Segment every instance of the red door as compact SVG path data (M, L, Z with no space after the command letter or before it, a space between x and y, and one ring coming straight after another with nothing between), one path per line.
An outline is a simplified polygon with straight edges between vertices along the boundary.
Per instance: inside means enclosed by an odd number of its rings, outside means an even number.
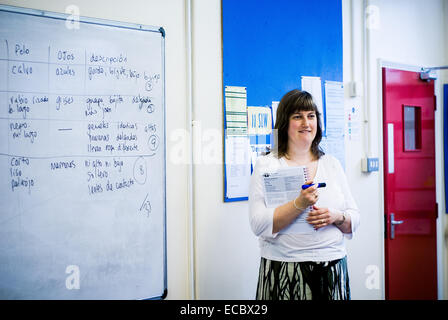
M434 82L420 80L418 72L414 72L383 68L383 112L385 215L386 228L385 253L386 299L437 299L437 267L436 228L437 210L435 184L435 137L434 114L435 109Z

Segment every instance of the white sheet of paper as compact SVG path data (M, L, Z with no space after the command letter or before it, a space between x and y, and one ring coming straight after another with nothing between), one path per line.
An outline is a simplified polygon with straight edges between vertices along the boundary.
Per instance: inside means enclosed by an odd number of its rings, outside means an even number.
M275 128L276 116L279 103L279 101L272 101L272 110L273 124Z
M243 136L247 135L247 91L246 87L226 86L225 89L225 97L226 119L226 136Z
M248 131L248 134L255 135L268 135L272 133L272 115L270 107L247 106Z
M326 109L327 130L331 130L332 134L337 135L343 136L344 132L344 118L345 114L344 101L344 90L342 82L329 81L325 81L325 87Z
M326 132L327 136L322 139L321 146L324 150L324 152L331 154L337 158L341 163L344 169L345 167L345 143L344 139L345 125L344 119L345 115L344 100L344 90L342 82L329 81L325 81L326 114L327 124Z
M321 113L321 121L322 131L325 131L325 122L324 120L326 115L324 113L323 107L322 90L321 77L303 76L301 78L301 87L303 91L307 91L308 92L312 95L319 112Z
M361 131L362 127L361 123L362 123L360 106L359 108L359 106L352 105L354 106L348 106L346 110L346 115L348 140L353 141L359 141L361 138Z
M251 172L251 154L249 141L249 137L229 136L225 138L226 148L226 196L229 198L233 198L248 197Z
M300 192L302 186L306 180L306 167L302 166L296 167L282 168L275 171L262 174L266 207L271 208L281 205L296 198ZM306 221L308 214L312 207L308 207L292 224L278 232L284 234L289 234L310 233L314 232L314 228Z

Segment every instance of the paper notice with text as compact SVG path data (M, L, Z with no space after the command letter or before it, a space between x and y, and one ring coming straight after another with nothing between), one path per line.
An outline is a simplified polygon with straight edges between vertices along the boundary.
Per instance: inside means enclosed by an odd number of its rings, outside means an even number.
M293 200L300 195L301 187L307 180L307 169L304 165L297 167L291 167L279 169L274 172L267 172L262 174L263 178L263 184L266 208L274 208L284 204L289 201ZM313 227L306 221L309 212L312 207L308 207L296 220L287 227L281 230L279 233L288 234L310 233L314 231Z

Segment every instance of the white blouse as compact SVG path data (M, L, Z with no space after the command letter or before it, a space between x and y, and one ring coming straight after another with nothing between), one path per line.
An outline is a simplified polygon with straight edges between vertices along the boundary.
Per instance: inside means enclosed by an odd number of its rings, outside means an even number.
M351 233L343 234L334 224L315 230L311 227L306 231L297 232L294 228L287 227L274 234L272 233L274 208L267 208L264 199L262 174L280 168L289 166L283 157L279 159L271 153L258 159L251 178L249 196L249 219L252 230L258 238L262 257L272 260L294 262L313 261L318 262L336 260L344 257L346 253L344 238L351 239L360 223L358 208L351 194L345 174L342 167L337 159L330 155L324 155L319 160L314 182L326 182L326 187L318 189L319 198L315 206L333 208L345 212L351 219ZM303 212L297 219L304 219Z

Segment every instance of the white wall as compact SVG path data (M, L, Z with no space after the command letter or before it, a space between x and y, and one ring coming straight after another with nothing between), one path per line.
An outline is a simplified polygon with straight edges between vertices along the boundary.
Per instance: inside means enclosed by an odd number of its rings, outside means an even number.
M6 1L0 3L10 5L65 13L65 8L70 5L75 5L79 7L80 15L84 16L157 26L164 26L166 33L166 125L167 141L177 130L186 128L186 106L187 96L185 48L186 44L185 29L185 9L183 0L169 0L164 1L152 0L134 0L130 1L112 0L70 0L66 1L36 0L28 0ZM189 299L188 266L188 258L187 199L187 166L174 163L170 157L170 152L173 142L169 142L167 151L167 259L168 299Z
M378 183L381 171L368 174L361 172L361 159L367 155L379 158L378 152L369 154L368 145L369 138L366 134L369 128L362 122L365 116L364 107L364 93L363 52L362 48L363 40L363 10L362 1L354 1L352 8L350 0L343 0L343 75L345 90L345 102L346 110L354 107L358 109L361 114L359 120L360 131L358 136L354 135L350 141L346 135L345 143L346 147L346 175L351 186L353 195L357 202L361 216L361 223L356 235L352 240L346 242L348 254L348 262L352 299L383 299L383 256L382 252L384 228L381 208L382 198L378 188ZM349 97L348 88L351 81L356 82L360 95L354 98ZM369 286L365 286L369 276L369 282Z
M202 163L195 164L195 189L196 225L197 299L254 299L258 273L259 253L257 240L250 230L248 219L248 201L233 203L223 203L224 186L222 157L223 143L223 104L222 81L221 20L221 1L195 0L193 10L193 33L194 45L193 49L194 87L194 104L195 112L194 117L201 124L203 133L202 154ZM220 153L217 158L220 163L205 164L206 159L213 159L213 155L208 151L211 146L215 146ZM199 153L200 145L195 143L194 150Z

